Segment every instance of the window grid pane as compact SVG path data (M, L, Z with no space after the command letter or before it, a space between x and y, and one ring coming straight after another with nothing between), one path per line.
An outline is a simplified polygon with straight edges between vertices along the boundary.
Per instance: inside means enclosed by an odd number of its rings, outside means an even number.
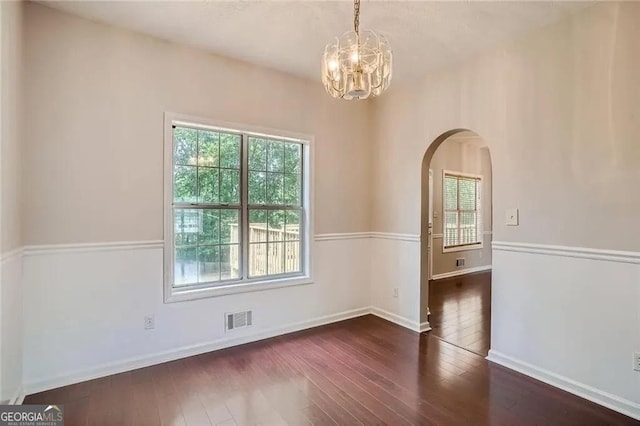
M192 166L184 166L176 165L174 168L174 201L181 202L197 202L197 168Z
M291 273L300 272L301 270L300 242L296 241L285 242L286 251L285 273Z
M240 269L239 232L239 225L240 209L204 209L174 208L174 250L175 258L174 267L175 285L189 285L214 282L238 278Z
M250 205L277 205L302 206L302 151L301 144L274 140L268 140L249 137L248 148L248 182L248 196Z
M301 144L292 143L270 139L263 139L250 137L248 145L248 181L249 221L248 228L250 248L249 253L249 277L287 274L301 272L300 231L301 226L302 190L302 153ZM260 206L270 207L261 209ZM283 205L282 209L276 208Z
M220 246L220 277L223 281L235 279L239 278L240 274L240 248L239 244L224 244Z
M196 165L197 151L197 130L188 128L176 127L174 130L174 165Z
M284 242L278 241L268 243L267 267L268 275L279 275L283 273L284 269Z
M197 246L198 258L198 283L202 283L220 281L219 245L214 245L212 246Z
M267 253L268 243L250 243L249 260L249 276L253 278L254 277L266 276L268 274L267 263Z
M250 277L301 272L300 245L300 228L301 210L283 210L249 209L249 240L251 247L249 253Z

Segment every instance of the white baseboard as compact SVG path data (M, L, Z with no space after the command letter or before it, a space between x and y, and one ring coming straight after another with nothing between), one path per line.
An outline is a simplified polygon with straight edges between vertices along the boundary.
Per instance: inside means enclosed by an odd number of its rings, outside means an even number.
M157 364L243 344L249 343L302 330L370 314L372 309L366 307L320 317L284 326L261 331L254 334L240 337L224 338L205 343L193 345L152 354L104 364L87 370L74 371L25 384L23 395L27 395L72 384L120 373Z
M20 405L23 403L25 396L25 392L24 394L23 390L21 386L16 392L14 396L9 402L10 405Z
M431 328L428 322L420 323L416 322L404 317L387 311L373 306L370 309L370 313L381 318L399 325L408 329L419 333L431 330Z
M462 269L440 274L436 274L432 276L431 280L436 280L454 277L479 272L488 271L492 269L492 265L482 266L478 267Z
M429 322L427 321L420 324L419 332L421 333L424 332L431 331L432 329Z
M486 359L490 361L521 373L578 396L626 415L638 420L640 420L640 405L631 401L608 393L549 371L500 353L494 350L490 350Z
M246 336L231 338L224 338L209 342L156 353L100 365L90 369L74 371L25 384L24 392L20 392L21 397L13 398L21 403L25 395L36 393L64 386L154 365L187 357L257 341L361 316L372 314L419 333L431 330L429 323L425 322L420 324L403 317L375 307L366 307L320 317L282 327L265 330Z
M269 338L365 315L372 314L416 332L422 332L432 330L428 322L419 323L373 306L320 317L282 327L266 330L250 335L237 338L225 338L210 342L125 360L101 365L89 370L76 371L26 384L23 390L19 389L14 397L10 400L10 404L21 404L26 395L106 376L174 360ZM640 420L640 405L633 402L599 390L492 350L490 350L486 359L596 403L634 418Z

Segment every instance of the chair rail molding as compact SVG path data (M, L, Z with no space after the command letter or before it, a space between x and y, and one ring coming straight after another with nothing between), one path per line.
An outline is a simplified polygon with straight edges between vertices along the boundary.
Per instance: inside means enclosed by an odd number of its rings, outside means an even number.
M493 250L500 251L507 251L556 256L589 259L625 263L640 264L640 252L624 251L566 246L513 242L492 241L492 246Z

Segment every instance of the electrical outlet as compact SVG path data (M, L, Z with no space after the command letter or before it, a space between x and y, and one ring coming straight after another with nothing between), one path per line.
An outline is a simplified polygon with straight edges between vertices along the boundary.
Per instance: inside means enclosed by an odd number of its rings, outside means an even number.
M148 330L150 329L154 329L155 327L155 320L153 315L148 315L144 317L144 329Z
M633 367L635 371L639 371L640 373L640 352L635 352L634 355L634 362Z
M399 290L398 288L394 288L393 291L393 297L396 298L399 296Z
M456 261L456 267L461 267L465 265L465 258L457 258Z

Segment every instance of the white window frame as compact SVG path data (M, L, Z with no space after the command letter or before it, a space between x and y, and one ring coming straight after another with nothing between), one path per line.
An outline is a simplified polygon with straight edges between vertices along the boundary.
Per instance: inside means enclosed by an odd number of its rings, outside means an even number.
M168 303L240 293L266 290L313 283L312 275L313 231L312 197L313 191L313 136L309 135L249 125L217 121L210 119L169 112L165 112L164 123L164 271L164 302ZM303 231L300 235L301 255L301 273L296 275L266 276L251 278L242 277L236 280L215 284L192 286L182 288L174 286L174 234L173 211L173 178L174 171L173 156L174 150L173 127L181 125L224 132L239 133L247 135L301 143L303 152L302 177L302 215ZM246 194L246 181L241 176L241 191ZM241 215L245 214L249 206L241 204ZM241 248L248 243L243 232ZM242 262L246 265L245 258Z
M478 250L483 249L484 245L483 240L483 227L484 217L482 213L484 206L482 199L483 175L465 173L456 171L446 170L442 170L442 213L441 217L442 225L442 233L443 237L442 242L442 253L446 253L473 250ZM476 231L477 233L479 242L470 244L445 247L446 221L446 202L445 198L446 194L446 187L445 178L447 175L465 178L478 179L480 184L480 188L477 192L476 197L479 201L479 209L475 210L480 217L480 220Z

